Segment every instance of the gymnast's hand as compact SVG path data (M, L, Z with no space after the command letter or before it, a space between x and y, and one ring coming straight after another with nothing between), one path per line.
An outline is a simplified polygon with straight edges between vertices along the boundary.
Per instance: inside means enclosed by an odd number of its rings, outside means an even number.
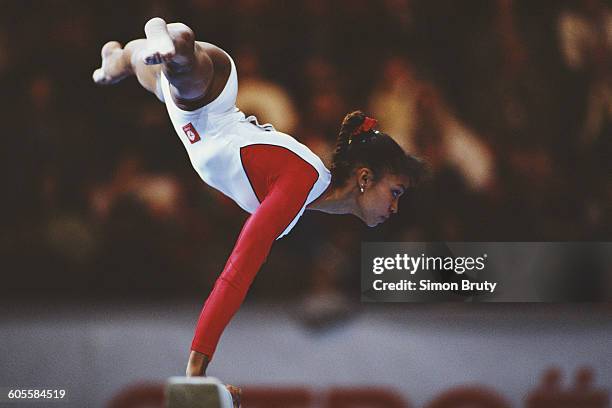
M191 352L186 370L186 377L199 376L206 376L206 370L210 360L208 356L202 353L192 350Z
M192 350L190 355L189 360L186 371L186 377L197 376L206 376L206 369L210 360L208 356L204 354ZM242 392L240 388L227 384L226 388L230 393L232 397L233 403L234 408L240 408L240 403Z

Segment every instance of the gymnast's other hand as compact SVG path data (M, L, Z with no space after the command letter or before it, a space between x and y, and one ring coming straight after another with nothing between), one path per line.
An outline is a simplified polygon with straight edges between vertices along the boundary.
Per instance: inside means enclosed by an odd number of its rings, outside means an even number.
M206 376L206 370L210 360L208 356L202 353L192 350L190 354L188 364L186 370L186 377L199 376Z
M232 397L233 407L234 408L241 408L241 404L242 390L238 387L228 384L226 384L226 388L230 393Z

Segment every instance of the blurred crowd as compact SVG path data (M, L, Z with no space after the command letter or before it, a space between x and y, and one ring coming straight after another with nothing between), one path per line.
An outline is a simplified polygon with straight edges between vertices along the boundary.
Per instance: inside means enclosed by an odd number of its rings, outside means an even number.
M328 165L342 118L347 112L360 108L379 120L379 128L429 165L430 179L421 189L406 193L396 217L377 229L367 229L356 218L307 213L289 237L277 242L252 291L259 299L287 298L307 293L340 305L339 296L359 294L359 253L361 241L535 241L610 240L611 224L612 10L605 0L466 0L299 0L220 0L97 2L16 0L3 2L0 29L0 78L3 122L2 155L4 182L1 207L0 256L4 293L35 291L92 295L206 293L219 274L247 215L229 200L207 186L196 176L161 104L131 78L112 88L95 87L90 74L100 65L99 48L108 40L126 41L143 37L143 24L153 15L188 24L199 40L214 43L229 52L236 62L239 76L238 107L309 145ZM304 310L316 311L322 304L310 302Z

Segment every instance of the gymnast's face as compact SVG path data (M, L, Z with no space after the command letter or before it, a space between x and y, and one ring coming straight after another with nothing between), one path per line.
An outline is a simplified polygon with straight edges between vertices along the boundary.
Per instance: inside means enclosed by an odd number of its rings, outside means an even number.
M358 187L357 188L357 203L359 210L358 216L371 228L384 222L393 214L397 213L399 209L399 198L405 191L409 183L407 177L391 174L386 174L377 179L369 169L359 169L357 172Z

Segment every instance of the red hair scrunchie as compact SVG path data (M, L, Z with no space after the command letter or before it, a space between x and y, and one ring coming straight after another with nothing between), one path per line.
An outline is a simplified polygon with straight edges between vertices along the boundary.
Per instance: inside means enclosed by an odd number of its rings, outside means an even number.
M349 140L349 145L352 141L352 137L359 134L363 132L368 132L374 128L377 124L378 122L376 119L369 117L366 116L362 124L356 129L352 132L351 137Z
M358 128L354 130L352 134L353 136L363 132L367 132L373 129L376 125L378 121L377 120L370 117L365 117L364 121L363 122Z

